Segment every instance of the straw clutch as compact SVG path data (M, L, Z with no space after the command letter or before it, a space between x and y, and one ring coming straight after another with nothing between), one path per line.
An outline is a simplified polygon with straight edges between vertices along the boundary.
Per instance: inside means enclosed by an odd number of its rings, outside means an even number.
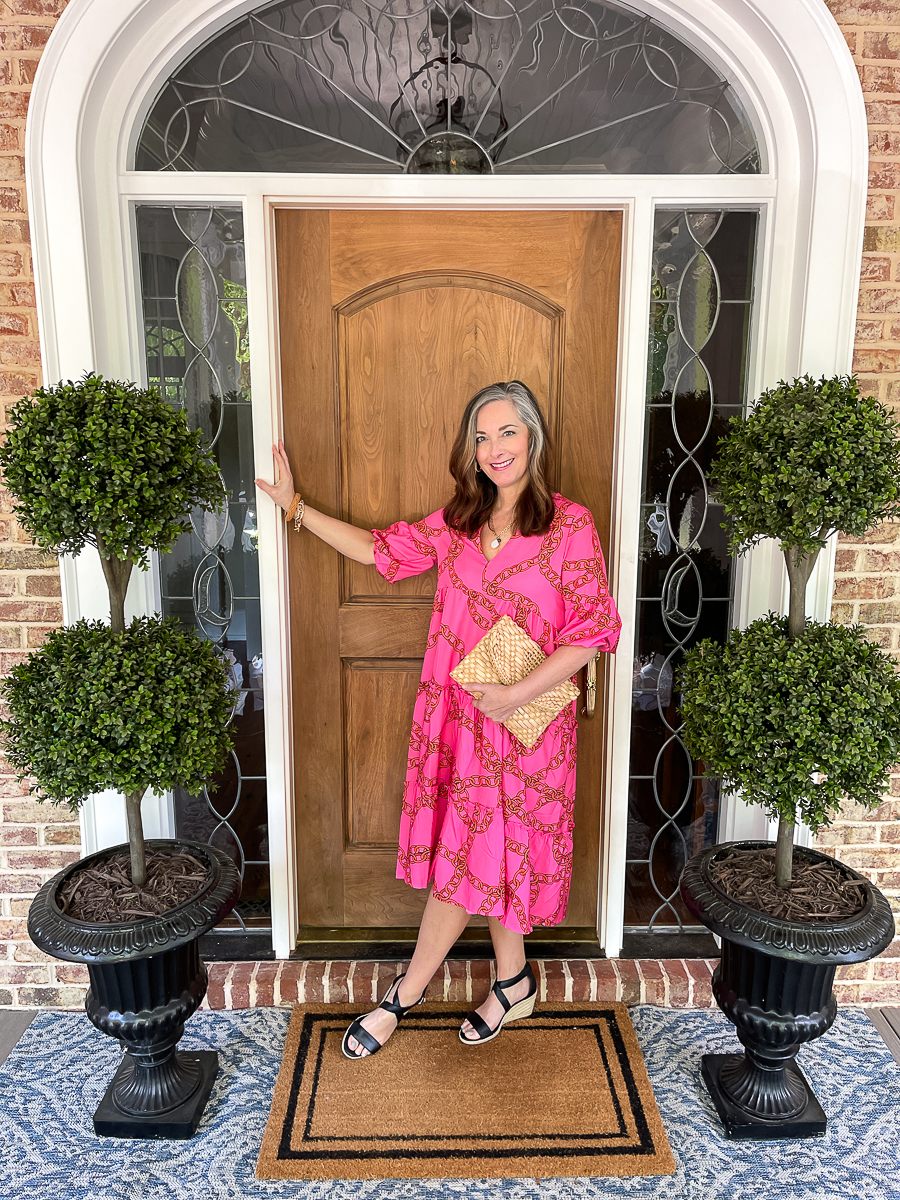
M450 673L452 678L460 684L499 683L507 686L519 682L547 658L540 647L509 617L505 614ZM580 691L570 680L565 681L516 710L504 724L521 743L530 749L561 710L578 697Z

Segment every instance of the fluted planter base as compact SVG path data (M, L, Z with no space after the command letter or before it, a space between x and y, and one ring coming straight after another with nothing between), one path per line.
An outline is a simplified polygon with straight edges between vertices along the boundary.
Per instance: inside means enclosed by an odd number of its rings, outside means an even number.
M199 956L199 938L231 910L240 893L240 874L229 856L213 847L157 839L147 845L171 853L186 849L206 864L208 879L196 896L159 917L112 924L80 922L62 912L55 896L70 874L122 848L116 847L69 866L41 889L29 912L29 934L36 945L58 958L87 964L90 983L85 1005L88 1017L100 1031L117 1039L126 1053L94 1116L94 1131L101 1136L128 1138L188 1139L196 1132L219 1070L216 1052L182 1053L176 1049L187 1019L199 1008L207 989L207 971Z
M687 862L679 887L689 911L722 939L722 955L712 979L713 995L726 1017L734 1024L745 1054L705 1055L702 1060L702 1075L729 1138L768 1139L822 1136L826 1131L826 1116L794 1059L802 1045L826 1033L835 1020L837 1008L832 989L836 966L871 959L887 947L894 935L893 916L886 898L865 878L844 865L847 875L864 886L865 902L860 912L832 923L796 922L775 918L729 897L717 884L711 869L717 855L734 845L763 850L771 843L734 843L711 847ZM795 856L826 862L826 856L812 849L795 848Z
M218 1072L218 1054L214 1051L187 1053L175 1051L172 1064L176 1071L193 1081L186 1099L170 1110L162 1113L152 1111L137 1115L129 1115L123 1112L116 1102L116 1096L130 1091L134 1085L135 1063L131 1054L126 1053L94 1115L94 1129L97 1136L137 1139L185 1140L191 1138L196 1132L213 1088Z
M730 1098L731 1087L726 1086L735 1078L746 1074L749 1061L749 1054L709 1054L701 1057L701 1074L728 1138L765 1140L770 1139L819 1137L825 1135L827 1124L826 1115L797 1064L793 1061L781 1069L781 1076L776 1086L791 1095L802 1097L798 1112L788 1115L778 1114L768 1118L756 1115L739 1105ZM727 1082L725 1088L720 1081L724 1075Z

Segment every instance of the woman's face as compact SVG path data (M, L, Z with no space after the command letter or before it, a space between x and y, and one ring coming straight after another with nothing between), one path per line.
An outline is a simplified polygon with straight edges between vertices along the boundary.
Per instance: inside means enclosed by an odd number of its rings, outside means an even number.
M528 429L519 416L511 400L503 399L490 402L482 407L477 415L475 442L476 461L486 476L500 488L506 488L524 482L528 473Z

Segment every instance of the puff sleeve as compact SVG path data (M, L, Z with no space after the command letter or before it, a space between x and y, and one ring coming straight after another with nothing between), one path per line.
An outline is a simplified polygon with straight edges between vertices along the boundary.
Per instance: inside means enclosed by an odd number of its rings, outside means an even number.
M436 565L438 556L434 540L434 531L425 520L414 523L399 521L384 530L371 530L375 541L375 567L388 582L394 582L423 573Z
M608 652L615 651L621 630L621 620L614 601L609 593L604 559L597 532L589 512L585 510L573 519L572 529L565 545L560 573L560 584L564 605L563 623L556 638L556 645L578 645Z

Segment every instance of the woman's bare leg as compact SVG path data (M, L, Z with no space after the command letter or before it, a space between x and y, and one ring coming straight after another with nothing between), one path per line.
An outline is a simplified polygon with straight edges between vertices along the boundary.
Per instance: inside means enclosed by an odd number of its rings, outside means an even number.
M509 930L495 918L489 917L489 926L495 954L497 975L498 980L513 978L521 972L525 964L524 938L520 932ZM503 1015L504 1010L491 989L486 1000L476 1011L491 1029L495 1029ZM527 978L504 992L506 997L512 1004L524 998L529 992L530 982ZM479 1036L467 1019L462 1026L463 1036L477 1041Z
M405 976L399 985L393 984L386 995L404 1006L414 1003L422 994L436 971L468 923L470 916L463 908L437 900L433 894L429 894L420 926L415 950ZM382 1046L394 1031L397 1021L391 1013L379 1008L363 1017L363 1026ZM348 1049L355 1054L358 1048L364 1058L369 1052L352 1037L347 1040Z

